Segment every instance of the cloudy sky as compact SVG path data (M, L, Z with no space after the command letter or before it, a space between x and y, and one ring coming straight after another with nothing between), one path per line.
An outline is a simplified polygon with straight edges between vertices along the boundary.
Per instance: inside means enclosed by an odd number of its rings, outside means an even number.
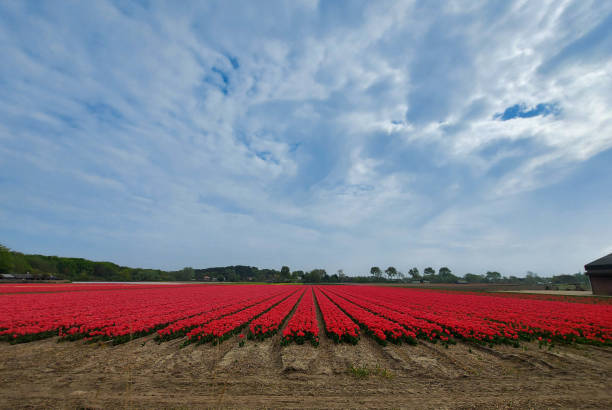
M592 1L407 1L248 1L188 2L124 1L4 1L0 3L0 243L22 252L84 257L132 266L172 269L240 264L277 268L345 270L348 274L367 274L371 265L394 266L404 272L411 267L448 266L457 274L497 270L507 275L573 273L592 260L612 251L612 2Z

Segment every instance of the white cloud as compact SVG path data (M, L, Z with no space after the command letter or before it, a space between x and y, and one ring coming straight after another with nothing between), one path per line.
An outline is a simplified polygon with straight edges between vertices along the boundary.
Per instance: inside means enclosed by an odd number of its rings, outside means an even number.
M0 37L7 63L0 67L0 133L0 163L14 171L0 180L5 228L0 233L15 240L11 247L38 251L37 223L48 227L42 236L53 238L52 229L101 238L94 247L80 248L86 256L138 265L176 267L183 265L248 263L263 266L288 263L305 268L324 266L366 272L370 263L433 264L442 259L460 269L523 269L511 252L552 271L573 263L596 244L577 224L560 233L582 238L581 252L546 266L530 249L551 252L558 245L556 226L542 226L539 238L524 238L532 222L515 223L504 216L537 205L537 192L565 182L576 170L612 147L612 57L599 42L585 49L584 60L575 44L603 27L612 10L609 4L571 1L537 3L517 1L502 4L447 2L442 9L428 2L368 3L361 9L334 10L335 5L309 1L279 5L246 4L235 6L190 3L181 8L160 4L149 9L133 4L115 5L103 1L29 10L20 2L0 5ZM493 116L516 104L534 105L556 103L561 114L501 121ZM69 225L75 202L86 211ZM589 213L597 204L583 205L575 220ZM25 204L21 209L10 204L15 199ZM52 253L62 253L61 240ZM562 212L550 205L551 216Z

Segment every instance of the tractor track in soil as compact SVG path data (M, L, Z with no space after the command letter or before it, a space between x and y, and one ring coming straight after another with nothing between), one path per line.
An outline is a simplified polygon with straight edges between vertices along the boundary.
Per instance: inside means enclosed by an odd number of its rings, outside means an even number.
M115 346L102 344L56 343L56 338L15 345L0 344L0 408L46 407L57 408L91 407L98 408L216 407L359 407L482 408L537 407L606 408L612 399L609 383L612 373L612 360L609 355L589 346L558 346L549 351L529 342L518 349L507 346L487 347L461 343L446 348L438 344L394 345L381 346L365 335L357 345L337 344L325 336L320 313L317 306L321 343L317 348L309 344L280 346L280 333L261 342L249 340L240 348L237 335L216 346L208 344L180 347L181 340L158 344L149 336ZM373 372L367 377L361 378L351 374L350 366ZM375 373L375 369L385 369L385 376Z

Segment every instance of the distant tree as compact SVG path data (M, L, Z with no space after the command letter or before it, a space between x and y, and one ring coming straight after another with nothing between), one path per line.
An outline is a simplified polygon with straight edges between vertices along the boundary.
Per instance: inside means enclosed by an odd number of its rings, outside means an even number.
M498 282L501 280L502 276L499 272L493 271L487 271L485 275L487 281L492 282Z
M398 275L398 272L395 267L391 266L385 270L385 274L392 280L394 277Z
M239 278L234 267L229 267L224 270L224 273L225 281L234 282L238 281L240 279Z
M342 282L346 279L346 275L344 273L343 269L338 269L337 274L338 277L340 282Z
M423 273L424 279L431 279L434 275L435 277L435 271L432 267L428 267L424 269L424 275Z
M436 278L438 282L445 283L453 283L457 281L458 279L459 278L452 274L451 270L447 267L443 267L439 269L438 277Z
M287 281L289 280L291 276L291 272L289 267L287 266L282 266L280 273L280 280L283 281Z
M292 271L292 279L296 281L300 281L303 280L304 276L304 272L302 270Z
M370 270L370 274L374 276L377 280L381 278L382 276L382 272L380 268L376 266L372 266Z
M470 283L481 283L486 281L485 277L482 275L478 275L470 273L466 273L464 276L464 280Z
M408 271L408 274L411 276L412 280L421 280L421 276L419 272L418 268L414 267Z
M106 281L111 280L116 276L118 276L118 266L109 262L100 262L95 264L93 273L95 277ZM66 260L67 273L72 273L77 271L78 269L74 260ZM148 277L144 280L158 280L158 278L153 279Z
M328 280L327 274L325 270L323 269L314 269L308 273L308 274L304 276L308 278L309 279L304 281L315 283L317 283Z
M587 275L584 274L580 272L578 272L573 275L575 279L576 283L578 283L591 286L588 278Z
M0 274L5 274L10 273L13 266L12 257L10 249L4 245L0 244Z
M398 271L398 275L397 275L400 281L402 282L406 282L407 280L407 278L405 274L400 271Z
M176 279L180 281L190 281L195 278L195 272L193 268L189 267L186 267L181 270L177 272Z
M535 284L542 281L542 277L541 279L538 274L531 271L528 271L525 278L525 283L531 284Z
M550 281L554 284L573 284L580 283L580 281L575 275L567 274L562 274L560 275L554 275Z

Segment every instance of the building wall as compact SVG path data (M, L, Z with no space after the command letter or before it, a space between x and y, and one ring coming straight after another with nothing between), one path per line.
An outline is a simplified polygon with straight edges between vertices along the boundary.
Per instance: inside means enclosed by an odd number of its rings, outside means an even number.
M589 275L590 283L591 283L592 291L594 295L605 295L612 296L612 276L608 275Z

